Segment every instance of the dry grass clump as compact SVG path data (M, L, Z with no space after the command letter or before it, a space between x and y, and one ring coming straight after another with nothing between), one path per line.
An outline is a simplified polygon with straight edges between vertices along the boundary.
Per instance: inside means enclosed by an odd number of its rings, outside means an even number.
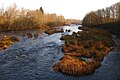
M57 71L55 72L59 71L66 74L75 75L85 75L93 73L97 67L98 68L100 66L101 62L104 58L105 55L108 54L109 51L113 49L114 44L114 40L113 42L112 38L109 33L93 28L92 29L88 28L80 28L84 30L81 32L75 33L75 31L72 35L68 35L62 36L62 38L60 39L65 40L65 44L62 47L63 52L65 52L65 54L62 59L53 66L53 70ZM88 60L81 59L84 58Z
M45 33L50 35L56 33L63 32L65 31L61 28L51 28L47 30L46 29Z
M19 38L15 36L10 36L12 37L8 36L4 36L0 41L0 51L4 49L8 49L6 48L11 45L15 42L19 42L21 40Z
M29 38L32 38L33 37L32 33L28 32L30 33L28 33L25 35Z
M40 34L40 32L35 32L34 34L30 32L27 33L22 35L23 37L32 38L38 38Z
M39 34L40 33L35 33L34 36L34 38L38 38Z
M95 60L82 61L78 59L74 59L76 58L69 56L65 56L61 59L60 60L60 61L55 64L54 63L53 70L57 72L59 71L66 74L73 75L87 75L93 73L95 70L95 68L100 66L100 63Z

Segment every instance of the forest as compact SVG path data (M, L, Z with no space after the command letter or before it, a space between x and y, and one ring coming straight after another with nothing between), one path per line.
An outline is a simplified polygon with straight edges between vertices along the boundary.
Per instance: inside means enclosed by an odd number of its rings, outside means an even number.
M116 33L118 33L120 29L119 25L120 25L119 21L120 23L120 2L117 3L109 7L102 9L100 9L96 11L92 11L88 13L87 13L82 22L83 26L91 26L100 27L108 30L113 32L114 33L118 32Z
M51 27L60 26L69 24L73 22L74 23L79 23L79 20L71 19L65 19L64 16L60 15L56 15L55 13L52 14L46 13L45 14L43 9L41 6L39 9L33 10L26 9L22 8L18 8L16 4L12 4L14 5L10 5L7 9L4 9L2 6L0 9L0 31L8 31L19 30L34 29L39 29L43 30L48 28Z

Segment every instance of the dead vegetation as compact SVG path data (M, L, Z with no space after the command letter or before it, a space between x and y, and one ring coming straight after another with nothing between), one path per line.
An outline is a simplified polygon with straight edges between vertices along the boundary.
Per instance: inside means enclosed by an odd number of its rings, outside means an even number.
M61 37L63 38L60 39L65 40L65 44L62 47L63 52L65 52L65 54L55 65L54 63L53 69L55 72L59 72L58 71L66 74L75 75L85 75L93 73L97 67L98 68L101 64L102 59L103 60L105 55L109 53L109 51L111 51L112 50L114 45L114 40L113 42L112 38L109 33L108 33L104 31L98 30L100 29L90 28L92 29L85 27L86 28L82 27L84 28L80 28L84 31L76 33L75 32L71 35L66 35Z
M6 49L7 49L7 47L13 44L15 43L13 42L19 42L21 40L19 38L15 36L10 36L12 37L8 36L3 36L0 41L0 51Z

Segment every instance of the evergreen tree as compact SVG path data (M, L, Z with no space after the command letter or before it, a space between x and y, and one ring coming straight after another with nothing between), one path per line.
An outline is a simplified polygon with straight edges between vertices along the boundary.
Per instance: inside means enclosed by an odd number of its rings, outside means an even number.
M39 11L43 14L44 14L44 11L42 7L40 7Z

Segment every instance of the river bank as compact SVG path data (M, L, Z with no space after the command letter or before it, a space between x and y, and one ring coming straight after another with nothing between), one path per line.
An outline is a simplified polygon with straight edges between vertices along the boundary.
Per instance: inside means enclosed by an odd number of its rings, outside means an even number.
M20 42L14 44L8 47L7 49L0 51L0 80L102 80L118 80L120 79L119 74L120 76L120 58L119 60L120 54L120 38L116 36L113 36L113 38L117 44L114 50L109 52L104 58L104 59L101 64L101 67L97 68L93 74L85 76L73 76L67 75L60 73L61 72L56 73L52 70L52 66L61 59L64 55L64 54L62 51L62 44L64 44L64 41L60 40L61 36L64 34L72 34L71 32L57 33L51 34L53 35L48 35L44 33L42 33L37 37L39 38L27 38L22 36L22 34L28 33L30 32L33 34L37 32L35 31L31 30L32 31L25 31L13 32L13 36L15 34L16 36L20 38ZM64 28L64 30L69 28L74 31L77 31L78 29L78 25L74 26L63 26Z
M72 35L68 35L62 36L61 40L65 40L65 44L62 47L63 52L65 52L65 55L61 58L59 62L56 63L53 67L54 71L57 72L59 71L66 74L73 75L87 75L92 73L96 70L95 69L101 66L101 61L103 61L105 55L106 55L113 49L114 45L114 41L113 41L111 36L110 35L110 34L105 31L93 28L82 27L80 28L84 31L80 32L75 33L74 31Z

